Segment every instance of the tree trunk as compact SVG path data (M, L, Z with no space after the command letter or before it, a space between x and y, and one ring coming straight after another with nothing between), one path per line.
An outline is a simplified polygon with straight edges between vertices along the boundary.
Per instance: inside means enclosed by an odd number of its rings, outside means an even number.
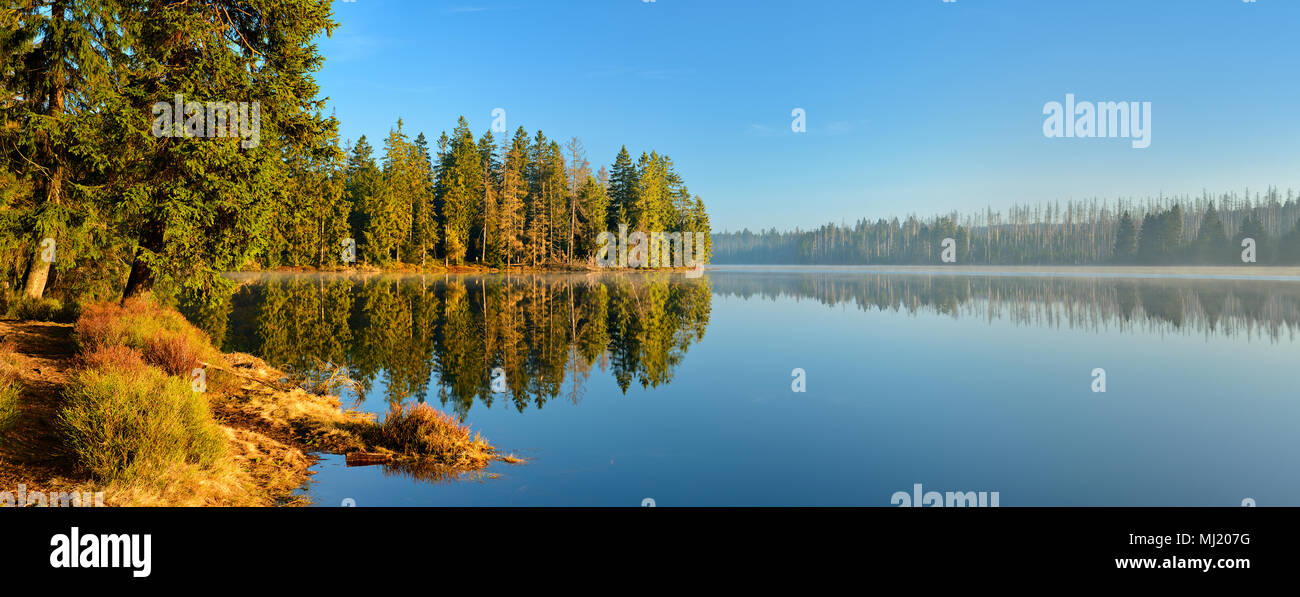
M140 258L141 251L149 250L156 254L162 250L162 225L156 222L148 224L141 240L141 248L137 250L127 281L123 296L123 303L129 298L141 296L151 291L156 280L157 272Z
M130 298L141 296L151 291L154 281L155 273L137 256L132 265L123 296L123 302Z
M24 296L34 299L38 299L42 298L44 289L46 285L51 264L41 259L40 253L43 249L37 246L37 254L29 269L25 284L24 291Z
M42 205L60 205L61 193L64 176L64 168L61 160L57 159L55 152L62 151L62 147L54 148L48 132L42 132L41 143L44 147L47 158L52 164L47 176L42 180L38 174L39 187L37 196L42 200ZM40 252L45 249L38 245L44 239L37 239L37 258L30 269L25 285L25 296L36 299L42 298L48 278L50 263L40 259ZM54 80L49 96L47 114L56 119L63 114L65 107L65 80L61 74ZM61 24L64 18L66 8L64 2L58 2L52 7L51 17Z

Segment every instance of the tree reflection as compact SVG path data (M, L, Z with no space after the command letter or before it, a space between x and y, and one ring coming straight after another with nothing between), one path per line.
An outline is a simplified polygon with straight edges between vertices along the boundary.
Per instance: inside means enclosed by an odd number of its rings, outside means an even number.
M978 317L989 321L1008 320L1016 324L1079 329L1197 333L1228 336L1264 336L1276 341L1284 336L1292 339L1300 326L1300 282L1255 280L1212 280L1099 277L976 276L854 273L843 272L772 274L714 272L710 277L714 293L723 296L778 298L783 297L811 298L827 305L853 304L864 310L892 310L914 314L927 311L954 317Z
M629 276L571 275L424 276L351 278L340 276L268 276L249 278L230 300L223 349L254 353L270 363L312 378L327 376L326 364L343 364L368 399L429 401L431 384L438 402L464 417L476 401L488 406L505 399L519 411L559 398L575 402L582 400L593 368L610 369L624 394L634 381L646 389L670 382L689 345L702 339L708 322L711 293L707 280L665 273ZM493 369L504 372L504 387L493 388Z

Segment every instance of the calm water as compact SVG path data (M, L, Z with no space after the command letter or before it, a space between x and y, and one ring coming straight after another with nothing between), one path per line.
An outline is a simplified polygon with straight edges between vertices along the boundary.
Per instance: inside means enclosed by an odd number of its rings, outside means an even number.
M199 318L228 349L254 353L275 364L309 371L323 362L345 363L364 387L359 408L383 415L392 402L424 401L457 414L501 449L529 458L527 465L493 464L482 475L424 481L386 467L345 467L341 456L325 456L308 491L317 504L398 505L639 505L648 497L660 505L888 505L896 491L997 491L1002 505L1239 505L1245 497L1266 505L1299 505L1300 409L1300 281L1203 280L1096 277L882 274L863 270L717 269L696 280L677 275L348 278L329 276L247 277L227 309ZM806 392L792 392L793 369L805 370ZM1105 369L1105 392L1093 392L1095 368Z

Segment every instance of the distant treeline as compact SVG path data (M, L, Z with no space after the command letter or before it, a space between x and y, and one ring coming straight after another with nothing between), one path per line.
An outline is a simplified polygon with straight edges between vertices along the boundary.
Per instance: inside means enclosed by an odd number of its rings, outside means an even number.
M49 285L56 299L110 299L147 292L157 284L214 296L228 285L221 272L259 267L334 265L344 261L344 247L355 243L357 260L374 265L477 262L497 265L574 263L589 258L598 230L709 231L702 200L689 192L666 155L618 153L611 171L593 174L576 138L562 147L539 132L531 137L521 128L498 148L490 133L475 141L464 119L432 149L422 134L410 141L399 122L377 151L363 138L350 148L339 144L337 119L327 115L314 75L325 64L315 41L335 29L329 0L266 0L253 3L213 0L163 3L0 0L0 286L40 300Z
M1141 202L1123 200L1110 204L1094 200L1012 207L1007 213L990 209L965 215L955 213L922 218L859 220L855 225L829 224L813 230L724 232L713 235L713 261L717 263L812 264L939 264L942 239L955 239L957 264L1033 265L1140 264L1149 265L1242 264L1242 238L1255 240L1256 264L1300 265L1300 197L1288 189L1284 199L1276 188L1260 195L1229 193L1219 196L1163 198Z

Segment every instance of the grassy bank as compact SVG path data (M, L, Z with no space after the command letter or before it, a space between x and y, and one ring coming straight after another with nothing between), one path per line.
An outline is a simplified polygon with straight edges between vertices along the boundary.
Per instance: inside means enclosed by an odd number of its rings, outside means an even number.
M31 487L74 485L102 490L109 505L269 505L302 503L294 491L306 482L314 451L363 456L394 465L445 470L449 474L477 470L498 459L512 460L450 417L425 405L394 411L380 424L373 416L344 409L329 388L302 389L284 373L247 354L221 354L204 334L174 311L144 299L86 305L70 331L72 351L55 359L65 365L43 396L25 397L23 366L8 364L24 358L22 348L0 345L0 426L12 427L26 421L32 441L7 442L0 466L0 479L26 483ZM57 458L34 467L21 464L40 459L21 452L38 448L57 452ZM24 400L44 407L23 408Z

